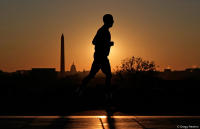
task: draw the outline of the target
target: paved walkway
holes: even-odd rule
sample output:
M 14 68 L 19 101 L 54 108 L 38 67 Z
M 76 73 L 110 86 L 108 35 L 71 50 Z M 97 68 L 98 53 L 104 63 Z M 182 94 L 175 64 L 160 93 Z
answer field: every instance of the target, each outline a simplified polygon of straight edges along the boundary
M 3 129 L 174 129 L 178 128 L 183 129 L 196 129 L 200 128 L 200 116 L 0 116 L 0 128 Z

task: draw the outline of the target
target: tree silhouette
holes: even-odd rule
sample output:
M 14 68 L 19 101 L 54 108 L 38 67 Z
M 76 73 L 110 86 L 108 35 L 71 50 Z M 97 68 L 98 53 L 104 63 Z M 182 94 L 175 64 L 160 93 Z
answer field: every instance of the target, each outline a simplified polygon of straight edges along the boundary
M 117 70 L 115 71 L 120 72 L 128 72 L 132 73 L 139 72 L 150 71 L 154 71 L 156 70 L 156 66 L 154 62 L 152 61 L 144 60 L 140 57 L 136 57 L 132 56 L 131 58 L 127 58 L 123 60 L 122 61 L 120 66 L 117 66 Z

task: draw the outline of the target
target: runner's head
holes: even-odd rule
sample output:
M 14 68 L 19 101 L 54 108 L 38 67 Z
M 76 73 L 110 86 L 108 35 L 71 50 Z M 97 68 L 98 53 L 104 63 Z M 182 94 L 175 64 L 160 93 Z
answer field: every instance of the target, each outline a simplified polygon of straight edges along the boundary
M 113 17 L 111 14 L 105 14 L 103 17 L 104 26 L 105 25 L 109 27 L 112 27 L 114 22 Z

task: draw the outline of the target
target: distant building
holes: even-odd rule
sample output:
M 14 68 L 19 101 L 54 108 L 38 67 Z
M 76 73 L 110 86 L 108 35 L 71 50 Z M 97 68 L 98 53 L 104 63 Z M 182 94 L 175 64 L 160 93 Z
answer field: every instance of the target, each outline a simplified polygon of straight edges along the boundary
M 196 68 L 192 71 L 196 72 L 200 72 L 200 68 Z
M 55 68 L 32 68 L 32 72 L 55 72 L 56 71 Z
M 164 69 L 164 72 L 171 72 L 171 69 L 167 68 L 168 69 Z
M 31 75 L 33 78 L 42 79 L 55 79 L 57 76 L 56 69 L 54 68 L 32 68 L 31 72 L 30 70 Z
M 200 72 L 200 68 L 188 68 L 184 70 L 187 72 Z
M 72 64 L 70 69 L 70 73 L 76 73 L 77 72 L 76 67 L 74 64 L 74 61 L 73 64 Z
M 17 70 L 16 73 L 24 75 L 29 74 L 30 70 Z

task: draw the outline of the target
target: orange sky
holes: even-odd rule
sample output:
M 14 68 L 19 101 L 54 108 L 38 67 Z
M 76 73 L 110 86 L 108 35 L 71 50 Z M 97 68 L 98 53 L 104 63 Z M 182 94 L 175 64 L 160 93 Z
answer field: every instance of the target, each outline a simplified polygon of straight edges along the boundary
M 69 70 L 71 64 L 74 62 L 78 70 L 82 71 L 84 69 L 89 70 L 93 59 L 94 47 L 91 42 L 97 31 L 102 25 L 102 16 L 106 13 L 111 13 L 114 17 L 115 22 L 113 26 L 110 30 L 112 38 L 116 45 L 111 48 L 110 59 L 112 69 L 116 68 L 115 66 L 119 65 L 122 59 L 133 56 L 139 56 L 148 60 L 152 60 L 162 69 L 170 66 L 170 68 L 180 70 L 187 68 L 187 67 L 200 66 L 200 50 L 200 14 L 200 1 L 196 0 L 181 0 L 183 1 L 176 0 L 172 1 L 152 0 L 142 0 L 103 0 L 99 1 L 93 0 L 70 0 L 66 1 L 62 0 L 37 0 L 31 1 L 23 0 L 13 1 L 1 0 L 0 5 L 0 70 L 11 72 L 23 69 L 30 69 L 34 67 L 52 67 L 59 70 L 60 62 L 60 37 L 62 33 L 64 33 L 65 39 L 65 50 L 66 70 Z

